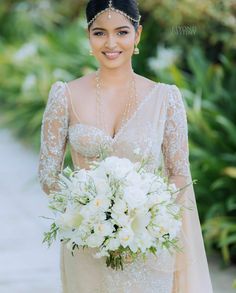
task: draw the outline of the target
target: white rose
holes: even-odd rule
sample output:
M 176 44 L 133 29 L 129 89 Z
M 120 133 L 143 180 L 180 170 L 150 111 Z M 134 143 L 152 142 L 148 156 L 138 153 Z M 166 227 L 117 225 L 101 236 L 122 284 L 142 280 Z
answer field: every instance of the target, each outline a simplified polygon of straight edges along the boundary
M 138 245 L 135 240 L 135 237 L 132 242 L 130 242 L 129 246 L 132 252 L 136 253 L 138 249 Z
M 161 178 L 160 177 L 158 178 L 154 178 L 156 179 L 152 181 L 150 185 L 150 192 L 156 192 L 160 193 L 165 190 L 166 190 L 167 186 Z
M 123 247 L 127 247 L 132 241 L 134 236 L 134 234 L 131 228 L 127 227 L 123 228 L 118 232 L 118 238 L 120 242 L 120 243 Z
M 111 189 L 107 180 L 103 178 L 95 177 L 94 178 L 93 177 L 94 183 L 96 190 L 97 195 L 98 195 L 104 196 L 111 197 L 112 194 Z
M 127 205 L 125 201 L 119 198 L 116 198 L 115 202 L 112 207 L 112 211 L 114 211 L 114 213 L 121 214 L 123 214 L 127 209 Z
M 129 187 L 129 186 L 124 188 L 124 198 L 128 205 L 131 209 L 137 208 L 144 205 L 147 201 L 147 196 L 145 192 L 140 187 L 132 186 Z
M 165 214 L 157 215 L 153 222 L 158 226 L 160 227 L 160 234 L 163 235 L 167 233 L 169 233 L 171 239 L 176 237 L 180 230 L 182 224 L 181 221 L 174 219 L 172 215 L 167 213 Z
M 94 226 L 94 230 L 95 234 L 102 236 L 110 236 L 112 233 L 114 229 L 113 225 L 108 221 L 103 221 L 105 222 L 96 223 Z
M 97 210 L 95 211 L 93 203 L 89 202 L 91 203 L 85 204 L 87 205 L 82 206 L 80 212 L 82 216 L 83 214 L 83 216 L 85 220 L 86 221 L 90 221 L 88 220 L 94 218 Z
M 83 216 L 82 215 L 79 211 L 75 211 L 71 210 L 68 209 L 64 214 L 62 214 L 57 218 L 56 219 L 55 224 L 62 229 L 78 228 L 81 224 L 83 220 Z
M 154 204 L 158 204 L 164 202 L 170 202 L 171 200 L 171 195 L 169 191 L 163 191 L 159 193 L 157 192 L 153 193 L 149 195 L 149 203 L 152 202 Z M 159 208 L 161 208 L 160 205 Z
M 111 174 L 117 179 L 121 179 L 126 177 L 128 173 L 134 170 L 134 165 L 129 159 L 125 158 L 120 158 L 113 156 L 109 157 L 107 157 L 103 162 L 102 167 L 104 167 L 105 171 L 107 174 Z
M 94 206 L 94 209 L 101 211 L 105 211 L 108 210 L 108 209 L 110 205 L 111 204 L 110 199 L 103 195 L 98 195 L 90 202 L 91 206 Z
M 142 179 L 141 180 L 141 175 L 139 173 L 135 172 L 133 172 L 129 173 L 126 177 L 126 180 L 129 185 L 135 185 L 139 184 L 138 185 L 140 184 Z
M 107 243 L 106 247 L 108 250 L 112 250 L 113 251 L 118 249 L 120 245 L 120 243 L 119 239 L 115 238 L 111 238 L 110 240 L 109 238 L 108 245 Z
M 136 242 L 138 246 L 141 250 L 144 253 L 147 249 L 151 247 L 153 243 L 152 238 L 150 234 L 146 229 L 141 235 L 140 234 L 136 241 Z
M 113 212 L 112 213 L 111 215 L 113 220 L 114 220 L 113 222 L 117 224 L 119 226 L 126 226 L 130 223 L 130 219 L 129 215 L 127 215 L 123 213 L 124 214 L 119 214 L 119 213 L 117 214 Z
M 104 237 L 100 235 L 98 235 L 94 233 L 90 235 L 88 236 L 90 237 L 88 237 L 86 242 L 88 246 L 94 248 L 94 247 L 98 247 L 103 243 L 104 239 Z
M 144 210 L 136 210 L 132 219 L 131 220 L 131 227 L 135 234 L 141 234 L 145 233 L 146 229 L 146 225 L 147 227 L 150 222 L 151 218 L 151 213 Z
M 102 212 L 106 211 L 109 208 L 110 204 L 110 200 L 105 196 L 98 195 L 88 203 L 85 205 L 81 207 L 81 214 L 87 219 L 97 217 L 98 214 L 102 214 L 104 216 Z

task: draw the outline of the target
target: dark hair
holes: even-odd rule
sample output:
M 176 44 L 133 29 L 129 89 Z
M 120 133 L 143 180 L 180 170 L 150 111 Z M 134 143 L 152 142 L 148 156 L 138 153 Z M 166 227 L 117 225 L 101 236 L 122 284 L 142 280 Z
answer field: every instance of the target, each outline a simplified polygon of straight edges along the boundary
M 112 7 L 121 11 L 125 13 L 129 16 L 134 19 L 139 19 L 139 12 L 138 5 L 136 1 L 137 0 L 113 0 L 112 3 Z M 99 12 L 100 12 L 109 7 L 109 0 L 90 0 L 87 5 L 86 10 L 86 14 L 88 24 Z M 133 25 L 135 29 L 136 31 L 138 27 L 138 22 L 135 22 L 131 20 L 130 21 Z M 91 24 L 87 27 L 89 28 L 92 24 Z

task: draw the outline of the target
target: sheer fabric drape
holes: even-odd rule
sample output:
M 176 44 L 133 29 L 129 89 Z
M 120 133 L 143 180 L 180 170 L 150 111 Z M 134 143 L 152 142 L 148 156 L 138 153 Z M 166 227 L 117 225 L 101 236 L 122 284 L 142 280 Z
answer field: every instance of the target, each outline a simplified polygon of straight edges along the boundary
M 136 110 L 114 139 L 110 137 L 101 130 L 85 124 L 70 122 L 76 120 L 71 115 L 68 90 L 65 82 L 57 81 L 51 88 L 42 123 L 41 134 L 41 146 L 39 162 L 39 177 L 42 188 L 47 193 L 58 188 L 57 181 L 58 172 L 62 171 L 66 144 L 69 143 L 74 166 L 87 168 L 90 161 L 94 159 L 100 146 L 106 146 L 110 154 L 128 158 L 133 161 L 140 159 L 132 150 L 139 148 L 141 151 L 139 156 L 148 155 L 152 158 L 147 167 L 150 171 L 157 167 L 162 168 L 170 181 L 181 187 L 192 181 L 189 162 L 188 136 L 187 119 L 183 101 L 180 91 L 176 86 L 159 83 L 144 97 Z M 198 214 L 193 186 L 189 186 L 178 194 L 178 201 L 185 205 L 183 220 L 183 226 L 180 237 L 180 243 L 184 250 L 173 255 L 163 252 L 156 258 L 151 254 L 145 265 L 140 259 L 137 263 L 128 265 L 125 274 L 114 272 L 106 268 L 104 259 L 93 259 L 91 249 L 80 251 L 73 257 L 69 253 L 62 242 L 61 247 L 61 272 L 63 293 L 90 293 L 94 292 L 135 293 L 141 292 L 150 293 L 202 293 L 213 293 Z

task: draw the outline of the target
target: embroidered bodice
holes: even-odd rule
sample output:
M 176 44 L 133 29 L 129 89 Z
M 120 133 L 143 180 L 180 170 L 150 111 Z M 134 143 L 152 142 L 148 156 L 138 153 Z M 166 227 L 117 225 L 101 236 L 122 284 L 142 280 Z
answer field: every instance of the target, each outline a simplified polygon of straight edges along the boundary
M 83 168 L 89 168 L 89 163 L 98 156 L 100 148 L 106 148 L 109 154 L 128 158 L 133 161 L 138 160 L 145 154 L 151 157 L 148 168 L 162 167 L 169 179 L 179 187 L 191 182 L 191 176 L 189 168 L 187 119 L 183 100 L 179 89 L 174 85 L 159 83 L 143 98 L 136 109 L 125 124 L 123 124 L 114 137 L 107 135 L 103 130 L 91 125 L 87 125 L 75 120 L 71 113 L 66 92 L 67 83 L 58 80 L 52 85 L 43 117 L 41 131 L 41 145 L 39 161 L 39 177 L 42 187 L 47 194 L 58 188 L 58 173 L 62 170 L 66 145 L 69 144 L 74 166 L 79 166 Z M 63 292 L 68 293 L 82 292 L 87 293 L 144 293 L 196 293 L 200 292 L 213 293 L 212 289 L 197 210 L 193 187 L 190 185 L 184 192 L 177 195 L 177 199 L 183 199 L 184 206 L 191 209 L 184 209 L 183 222 L 183 229 L 180 236 L 183 252 L 176 257 L 166 253 L 162 253 L 156 258 L 152 255 L 148 257 L 148 262 L 138 260 L 126 267 L 124 271 L 120 272 L 108 270 L 103 259 L 93 259 L 91 248 L 76 251 L 76 255 L 72 256 L 69 250 L 61 243 L 61 276 Z M 134 149 L 140 149 L 139 153 L 134 153 Z M 174 280 L 174 285 L 172 289 L 172 276 Z
M 91 125 L 84 124 L 79 122 L 72 124 L 69 115 L 69 105 L 66 93 L 67 83 L 60 81 L 56 81 L 51 87 L 47 103 L 43 117 L 41 131 L 41 144 L 39 164 L 39 176 L 40 182 L 45 192 L 49 193 L 51 189 L 57 188 L 57 179 L 58 173 L 62 171 L 66 144 L 69 143 L 74 166 L 78 166 L 84 168 L 88 168 L 90 162 L 98 157 L 102 148 L 106 150 L 110 155 L 116 155 L 122 157 L 126 157 L 134 161 L 145 155 L 152 156 L 148 166 L 151 170 L 156 167 L 163 166 L 168 176 L 187 176 L 189 171 L 188 150 L 188 139 L 186 114 L 180 91 L 175 85 L 169 85 L 161 83 L 156 83 L 146 96 L 142 99 L 137 108 L 131 115 L 127 121 L 118 131 L 114 137 L 106 134 L 103 130 Z M 140 149 L 140 154 L 134 153 L 134 149 Z

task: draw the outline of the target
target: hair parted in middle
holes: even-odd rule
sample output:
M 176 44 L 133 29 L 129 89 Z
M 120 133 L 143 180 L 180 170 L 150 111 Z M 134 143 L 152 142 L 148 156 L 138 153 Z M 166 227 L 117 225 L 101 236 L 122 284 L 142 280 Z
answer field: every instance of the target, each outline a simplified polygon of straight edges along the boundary
M 130 21 L 133 25 L 136 31 L 138 28 L 141 16 L 139 12 L 138 5 L 136 1 L 137 0 L 90 0 L 87 5 L 86 9 L 86 13 L 88 28 L 90 28 L 90 27 L 97 17 L 101 14 L 107 11 L 115 11 L 123 15 L 130 20 Z

